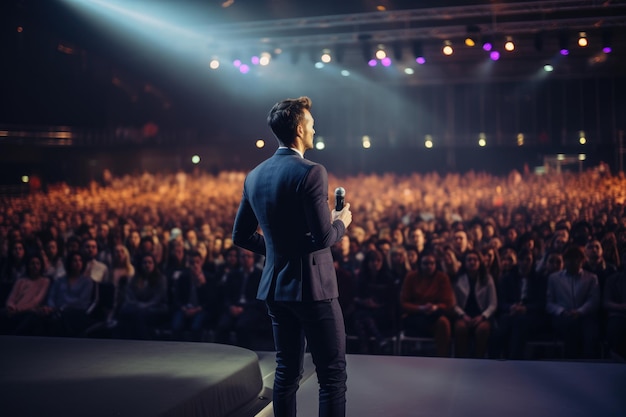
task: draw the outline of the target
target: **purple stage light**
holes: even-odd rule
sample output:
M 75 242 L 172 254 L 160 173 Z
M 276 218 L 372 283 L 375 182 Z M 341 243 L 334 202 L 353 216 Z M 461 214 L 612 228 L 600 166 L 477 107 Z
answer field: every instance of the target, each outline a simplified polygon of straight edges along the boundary
M 500 53 L 497 51 L 492 51 L 490 54 L 490 58 L 494 61 L 500 60 L 499 59 L 500 57 Z
M 426 62 L 425 58 L 420 56 L 416 58 L 416 63 L 420 64 L 421 65 L 425 64 Z
M 244 74 L 248 73 L 250 69 L 248 65 L 242 64 L 239 68 L 240 72 Z
M 606 54 L 608 54 L 612 52 L 612 48 L 607 46 L 608 47 L 604 47 L 603 50 L 603 52 Z
M 233 64 L 234 66 L 239 68 L 241 65 L 242 64 L 240 60 L 238 59 L 237 59 L 233 61 Z
M 492 50 L 493 46 L 490 42 L 485 42 L 483 45 L 483 50 L 488 52 Z
M 390 58 L 388 57 L 386 57 L 381 60 L 382 65 L 386 67 L 389 67 L 391 64 L 392 63 Z
M 375 67 L 377 65 L 377 61 L 375 59 L 371 59 L 368 63 L 369 66 L 371 67 Z
M 251 63 L 254 65 L 258 65 L 260 61 L 260 58 L 257 56 L 253 56 L 251 59 Z
M 560 52 L 561 55 L 566 56 L 569 54 L 569 50 L 564 48 L 565 49 L 561 49 Z

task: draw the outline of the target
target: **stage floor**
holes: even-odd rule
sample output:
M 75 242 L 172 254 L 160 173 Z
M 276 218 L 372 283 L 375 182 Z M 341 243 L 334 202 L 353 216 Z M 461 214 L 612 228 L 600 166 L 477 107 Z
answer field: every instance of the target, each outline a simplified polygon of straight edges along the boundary
M 626 365 L 613 363 L 560 362 L 536 361 L 509 361 L 387 356 L 348 355 L 348 368 L 347 416 L 354 417 L 575 417 L 626 417 Z M 318 417 L 318 406 L 317 402 L 318 386 L 314 374 L 302 384 L 298 396 L 298 417 Z M 263 417 L 273 415 L 264 409 Z
M 0 416 L 5 417 L 40 416 L 88 417 L 95 416 L 184 416 L 269 417 L 273 415 L 270 402 L 275 363 L 274 352 L 254 352 L 231 346 L 206 343 L 79 339 L 0 337 Z M 352 417 L 611 417 L 626 417 L 626 365 L 618 363 L 528 361 L 507 361 L 391 356 L 348 355 L 347 416 Z M 318 387 L 311 356 L 306 354 L 304 378 L 298 396 L 298 417 L 318 417 Z

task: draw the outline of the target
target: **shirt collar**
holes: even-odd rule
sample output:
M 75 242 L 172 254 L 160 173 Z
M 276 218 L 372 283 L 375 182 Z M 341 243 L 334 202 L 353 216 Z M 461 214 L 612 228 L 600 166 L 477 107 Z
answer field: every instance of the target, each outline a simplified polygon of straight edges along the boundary
M 301 158 L 304 158 L 303 154 L 298 150 L 294 148 L 289 148 L 285 146 L 279 146 L 279 149 L 289 149 L 294 151 L 299 154 Z

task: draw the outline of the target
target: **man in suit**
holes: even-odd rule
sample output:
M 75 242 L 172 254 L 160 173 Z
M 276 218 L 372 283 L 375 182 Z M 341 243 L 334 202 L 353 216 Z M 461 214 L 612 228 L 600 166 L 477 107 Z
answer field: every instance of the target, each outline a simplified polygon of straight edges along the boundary
M 245 180 L 242 200 L 234 222 L 233 240 L 236 245 L 265 256 L 266 260 L 256 298 L 265 299 L 272 322 L 277 359 L 273 396 L 274 416 L 296 416 L 296 395 L 303 368 L 303 357 L 307 343 L 315 364 L 319 385 L 319 416 L 344 416 L 346 383 L 345 340 L 345 328 L 338 300 L 337 281 L 330 247 L 341 239 L 352 220 L 349 203 L 340 211 L 329 211 L 327 172 L 323 166 L 304 159 L 304 151 L 313 148 L 314 121 L 310 112 L 311 102 L 307 96 L 296 99 L 287 99 L 275 104 L 268 115 L 268 123 L 280 144 L 276 153 L 249 173 Z

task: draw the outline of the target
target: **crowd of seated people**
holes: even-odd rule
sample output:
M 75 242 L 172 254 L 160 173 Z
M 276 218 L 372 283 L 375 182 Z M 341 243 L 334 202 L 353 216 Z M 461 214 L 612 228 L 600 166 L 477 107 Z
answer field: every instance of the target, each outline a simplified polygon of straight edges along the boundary
M 389 352 L 398 334 L 433 338 L 438 356 L 512 358 L 525 358 L 529 341 L 548 340 L 561 345 L 563 358 L 598 358 L 606 351 L 626 357 L 626 179 L 591 170 L 581 173 L 495 176 L 470 172 L 466 174 L 359 175 L 341 178 L 329 176 L 329 190 L 344 186 L 354 219 L 347 235 L 333 247 L 347 333 L 357 341 L 351 350 L 363 353 Z M 0 332 L 7 334 L 208 340 L 254 348 L 258 339 L 271 339 L 271 326 L 263 304 L 254 297 L 264 258 L 233 246 L 230 235 L 245 176 L 243 172 L 226 172 L 215 175 L 195 171 L 181 182 L 180 175 L 148 174 L 112 178 L 106 184 L 74 189 L 65 183 L 47 187 L 45 192 L 0 199 Z

